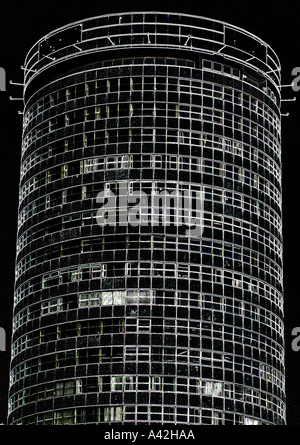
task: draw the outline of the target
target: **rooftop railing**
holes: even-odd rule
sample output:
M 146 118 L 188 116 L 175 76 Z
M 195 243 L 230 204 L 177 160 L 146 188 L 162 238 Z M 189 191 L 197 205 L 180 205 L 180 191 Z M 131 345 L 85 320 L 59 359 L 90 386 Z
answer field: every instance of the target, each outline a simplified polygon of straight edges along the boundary
M 254 35 L 242 29 L 227 23 L 200 17 L 181 14 L 155 13 L 149 12 L 145 13 L 127 13 L 107 15 L 99 17 L 87 19 L 67 25 L 48 34 L 41 39 L 31 48 L 26 57 L 24 67 L 24 91 L 31 81 L 45 70 L 58 64 L 77 57 L 81 57 L 93 53 L 111 53 L 116 50 L 138 48 L 160 48 L 182 50 L 202 54 L 215 54 L 254 70 L 261 76 L 270 81 L 280 94 L 280 63 L 276 54 L 268 44 Z

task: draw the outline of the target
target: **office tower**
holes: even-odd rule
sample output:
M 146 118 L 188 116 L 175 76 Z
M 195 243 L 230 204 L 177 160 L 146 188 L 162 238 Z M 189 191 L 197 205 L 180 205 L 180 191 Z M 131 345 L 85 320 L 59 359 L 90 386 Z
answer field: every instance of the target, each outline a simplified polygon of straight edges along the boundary
M 8 423 L 13 424 L 83 424 L 107 423 L 163 424 L 285 424 L 281 217 L 280 65 L 277 56 L 267 44 L 248 32 L 223 22 L 189 15 L 145 12 L 106 15 L 77 22 L 56 30 L 39 40 L 28 53 L 24 66 L 24 108 L 10 394 Z M 202 197 L 203 230 L 194 232 L 186 220 L 176 223 L 174 197 L 186 193 Z M 163 192 L 168 200 L 153 218 L 147 211 L 146 200 Z M 139 214 L 134 202 L 143 209 Z

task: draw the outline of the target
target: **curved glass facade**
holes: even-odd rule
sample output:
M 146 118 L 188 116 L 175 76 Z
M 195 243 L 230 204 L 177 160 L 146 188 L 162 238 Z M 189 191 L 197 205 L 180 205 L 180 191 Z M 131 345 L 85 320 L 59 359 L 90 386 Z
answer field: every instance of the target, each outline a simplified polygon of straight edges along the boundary
M 15 424 L 177 423 L 182 424 L 285 424 L 285 412 L 282 271 L 281 206 L 280 66 L 277 57 L 268 45 L 245 31 L 222 22 L 187 15 L 155 13 L 127 13 L 88 19 L 57 30 L 40 40 L 28 53 L 25 63 L 24 110 L 10 392 L 8 423 Z M 134 209 L 132 197 L 149 197 L 164 190 L 168 194 L 201 193 L 203 229 L 200 235 L 188 230 L 186 225 L 167 223 L 160 212 L 155 219 L 136 217 L 136 223 L 109 224 L 99 217 L 100 203 L 112 196 L 117 196 L 116 213 L 120 216 L 120 198 L 125 197 L 126 216 Z M 164 206 L 174 210 L 170 199 Z

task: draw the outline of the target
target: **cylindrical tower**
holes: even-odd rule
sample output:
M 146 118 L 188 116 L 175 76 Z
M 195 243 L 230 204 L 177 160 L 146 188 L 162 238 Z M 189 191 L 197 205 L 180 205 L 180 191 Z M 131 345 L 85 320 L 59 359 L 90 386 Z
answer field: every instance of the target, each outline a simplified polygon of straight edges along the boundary
M 267 44 L 248 32 L 223 22 L 189 15 L 145 12 L 107 15 L 77 22 L 54 31 L 43 38 L 29 51 L 25 63 L 24 110 L 10 392 L 8 423 L 15 424 L 175 423 L 183 424 L 284 424 L 285 414 L 282 274 L 281 206 L 280 65 L 277 57 Z M 168 198 L 171 194 L 202 193 L 204 203 L 201 212 L 204 228 L 200 233 L 187 230 L 187 225 L 167 223 L 162 211 L 153 220 L 135 213 L 135 224 L 129 219 L 121 224 L 116 216 L 133 214 L 138 203 L 145 207 L 151 196 L 163 191 Z M 100 206 L 106 207 L 111 197 L 116 197 L 115 208 L 101 216 Z M 164 209 L 176 210 L 171 198 L 164 202 Z

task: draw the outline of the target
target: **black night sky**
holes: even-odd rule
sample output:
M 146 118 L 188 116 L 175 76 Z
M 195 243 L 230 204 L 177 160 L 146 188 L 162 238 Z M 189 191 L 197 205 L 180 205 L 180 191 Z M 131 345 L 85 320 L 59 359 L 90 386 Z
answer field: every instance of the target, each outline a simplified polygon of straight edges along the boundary
M 272 2 L 252 0 L 247 2 L 232 0 L 192 1 L 188 0 L 180 2 L 152 0 L 148 2 L 127 0 L 122 3 L 112 0 L 108 2 L 58 0 L 40 1 L 26 1 L 2 0 L 0 6 L 0 67 L 5 69 L 7 76 L 7 92 L 0 92 L 0 247 L 0 326 L 6 330 L 7 338 L 7 350 L 0 352 L 0 423 L 6 423 L 7 409 L 7 392 L 8 386 L 13 297 L 15 250 L 17 223 L 19 168 L 21 148 L 22 116 L 17 113 L 22 110 L 22 101 L 9 101 L 9 96 L 22 97 L 22 87 L 9 85 L 8 81 L 23 82 L 23 73 L 20 67 L 24 62 L 25 55 L 34 43 L 50 31 L 71 22 L 93 16 L 116 12 L 151 10 L 152 11 L 179 12 L 204 16 L 228 22 L 252 32 L 267 42 L 275 51 L 279 57 L 282 67 L 282 84 L 286 85 L 292 82 L 292 68 L 300 66 L 300 1 Z M 282 118 L 283 205 L 285 316 L 287 414 L 287 423 L 291 425 L 300 425 L 300 352 L 294 352 L 291 347 L 293 338 L 291 334 L 293 328 L 300 325 L 300 292 L 298 283 L 300 264 L 299 254 L 300 250 L 299 219 L 298 220 L 300 147 L 298 132 L 300 128 L 300 92 L 295 92 L 290 88 L 284 88 L 281 95 L 285 99 L 297 97 L 296 102 L 283 102 L 282 113 L 290 112 L 290 116 Z

